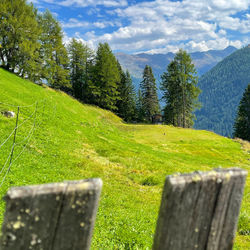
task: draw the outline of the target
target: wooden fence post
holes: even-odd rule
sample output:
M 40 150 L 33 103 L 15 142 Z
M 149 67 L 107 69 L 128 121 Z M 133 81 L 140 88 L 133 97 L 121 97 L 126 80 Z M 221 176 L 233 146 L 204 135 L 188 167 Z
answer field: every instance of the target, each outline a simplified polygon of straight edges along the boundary
M 209 172 L 197 172 L 190 174 L 176 175 L 168 176 L 165 183 L 159 215 L 156 230 L 153 247 L 154 250 L 162 250 L 166 249 L 171 250 L 197 249 L 204 250 L 227 250 L 232 249 L 244 187 L 247 172 L 241 169 L 235 168 L 230 169 L 219 169 Z
M 27 250 L 31 249 L 40 250 L 78 250 L 89 249 L 91 241 L 93 227 L 94 225 L 99 198 L 103 182 L 99 179 L 89 179 L 87 180 L 75 181 L 69 182 L 12 188 L 8 192 L 5 198 L 7 203 L 4 222 L 2 228 L 2 236 L 0 242 L 0 250 Z

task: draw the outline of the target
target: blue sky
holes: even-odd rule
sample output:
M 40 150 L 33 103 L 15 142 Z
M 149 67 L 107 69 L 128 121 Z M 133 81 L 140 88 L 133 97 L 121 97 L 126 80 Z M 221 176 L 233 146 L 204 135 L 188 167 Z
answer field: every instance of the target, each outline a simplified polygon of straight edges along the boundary
M 206 51 L 212 49 L 223 49 L 230 45 L 240 48 L 250 43 L 250 0 L 185 0 L 181 1 L 167 0 L 30 0 L 41 12 L 48 8 L 61 23 L 65 35 L 64 39 L 66 43 L 73 37 L 81 40 L 87 43 L 94 50 L 99 42 L 108 42 L 114 52 L 137 53 L 142 52 L 151 53 L 160 53 L 175 52 L 181 47 L 189 52 L 200 51 Z

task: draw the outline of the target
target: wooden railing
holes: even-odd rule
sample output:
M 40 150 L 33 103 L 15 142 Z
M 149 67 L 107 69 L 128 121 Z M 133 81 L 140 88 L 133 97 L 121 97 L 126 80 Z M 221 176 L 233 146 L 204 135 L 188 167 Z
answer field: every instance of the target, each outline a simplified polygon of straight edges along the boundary
M 153 246 L 155 250 L 180 250 L 191 249 L 222 250 L 232 249 L 247 171 L 236 168 L 231 169 L 221 169 L 208 172 L 196 172 L 191 174 L 173 175 L 166 178 Z M 0 244 L 0 250 L 81 250 L 90 248 L 91 240 L 102 184 L 99 178 L 79 181 L 11 188 L 6 195 L 6 209 Z

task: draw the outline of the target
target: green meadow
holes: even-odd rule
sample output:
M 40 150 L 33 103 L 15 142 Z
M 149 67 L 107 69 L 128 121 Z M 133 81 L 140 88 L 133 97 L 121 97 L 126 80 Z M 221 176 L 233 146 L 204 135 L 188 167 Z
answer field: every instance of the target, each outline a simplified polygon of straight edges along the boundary
M 162 125 L 147 125 L 125 124 L 122 120 L 112 113 L 93 106 L 85 105 L 59 91 L 53 90 L 45 86 L 39 86 L 0 69 L 0 111 L 12 110 L 17 114 L 17 105 L 20 105 L 17 134 L 13 157 L 13 164 L 7 173 L 8 163 L 1 173 L 0 180 L 2 184 L 0 189 L 1 199 L 11 186 L 16 186 L 100 177 L 104 183 L 96 221 L 92 245 L 92 249 L 150 249 L 152 244 L 165 176 L 178 172 L 183 173 L 199 170 L 205 171 L 220 167 L 226 168 L 235 166 L 250 170 L 250 148 L 249 143 L 236 141 L 217 135 L 212 132 L 178 128 Z M 248 176 L 240 216 L 234 249 L 250 249 L 250 176 Z M 6 140 L 16 126 L 16 119 L 0 116 L 0 145 Z M 10 154 L 13 143 L 13 134 L 8 141 L 0 148 L 0 170 L 3 167 Z M 0 202 L 0 220 L 3 220 L 5 204 Z

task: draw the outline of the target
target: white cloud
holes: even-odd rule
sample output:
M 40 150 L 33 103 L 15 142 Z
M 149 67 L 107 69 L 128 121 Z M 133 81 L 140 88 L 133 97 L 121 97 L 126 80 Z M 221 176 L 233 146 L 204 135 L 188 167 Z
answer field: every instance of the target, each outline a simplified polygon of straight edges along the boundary
M 78 32 L 77 31 L 74 35 L 74 38 L 79 41 L 80 41 L 84 44 L 85 44 L 90 48 L 93 50 L 95 49 L 95 45 L 90 41 L 85 40 L 81 38 L 81 34 Z M 67 47 L 72 39 L 71 37 L 68 37 L 66 33 L 64 33 L 64 37 L 63 42 Z
M 89 41 L 90 39 L 90 41 L 95 39 L 96 36 L 95 31 L 91 31 L 86 33 L 85 32 L 85 36 Z
M 202 41 L 197 43 L 193 41 L 191 41 L 187 43 L 180 43 L 177 45 L 166 45 L 165 47 L 157 49 L 152 49 L 146 52 L 150 54 L 162 53 L 166 53 L 170 51 L 172 52 L 176 52 L 181 48 L 186 50 L 190 52 L 203 51 L 207 51 L 212 49 L 221 50 L 229 46 L 233 46 L 237 48 L 241 48 L 244 43 L 238 40 L 234 41 L 231 41 L 225 38 L 221 38 L 221 39 L 205 41 Z
M 58 4 L 64 6 L 72 6 L 81 7 L 96 6 L 100 5 L 108 7 L 116 7 L 127 6 L 128 4 L 126 0 L 63 0 L 65 1 L 55 2 Z
M 221 28 L 218 32 L 218 34 L 221 34 L 219 35 L 225 36 L 227 34 L 226 30 L 222 29 Z
M 82 21 L 75 18 L 71 18 L 67 21 L 69 22 L 62 22 L 62 27 L 66 29 L 85 28 L 83 29 L 89 28 L 87 29 L 96 28 L 103 29 L 107 27 L 112 27 L 121 26 L 121 23 L 117 21 L 100 21 L 89 23 L 91 22 Z
M 97 28 L 103 29 L 107 27 L 116 27 L 116 26 L 120 27 L 121 25 L 122 24 L 118 21 L 107 21 L 103 20 L 105 21 L 101 21 L 95 22 L 94 21 L 93 26 Z
M 41 0 L 44 2 L 52 4 L 57 2 L 54 0 Z M 36 1 L 40 1 L 40 2 L 42 1 L 38 0 Z
M 247 14 L 245 18 L 244 19 L 236 18 L 235 16 L 235 18 L 228 16 L 221 20 L 219 22 L 220 27 L 221 27 L 225 29 L 239 31 L 242 33 L 249 33 L 250 31 L 250 15 Z
M 79 21 L 79 20 L 74 18 L 70 18 L 68 22 L 67 23 L 63 22 L 62 25 L 63 28 L 87 28 L 91 26 L 92 25 L 88 22 L 83 21 Z
M 239 40 L 230 40 L 227 36 L 232 30 L 240 33 L 245 34 L 250 32 L 250 14 L 246 14 L 244 20 L 234 16 L 240 11 L 247 11 L 250 5 L 250 0 L 187 0 L 175 2 L 167 0 L 157 0 L 149 2 L 144 2 L 123 8 L 116 9 L 115 12 L 119 17 L 129 21 L 128 25 L 120 28 L 113 32 L 92 38 L 92 42 L 96 44 L 105 41 L 109 42 L 114 50 L 128 50 L 131 52 L 140 50 L 152 53 L 161 52 L 169 50 L 174 51 L 181 47 L 193 51 L 202 51 L 212 49 L 223 49 L 231 44 L 238 47 L 243 45 Z
M 103 22 L 95 22 L 93 23 L 95 27 L 100 28 L 102 29 L 106 27 L 106 24 Z
M 90 8 L 87 12 L 87 14 L 91 16 L 92 15 L 99 15 L 100 9 L 98 8 Z
M 78 8 L 79 7 L 91 7 L 86 14 L 99 17 L 93 23 L 72 19 L 62 25 L 66 29 L 85 28 L 90 29 L 82 37 L 93 45 L 106 41 L 110 44 L 113 50 L 122 50 L 131 52 L 146 51 L 150 53 L 174 51 L 181 47 L 190 51 L 202 51 L 212 49 L 223 49 L 229 45 L 233 45 L 237 47 L 244 45 L 250 32 L 250 16 L 249 12 L 250 0 L 185 0 L 181 1 L 161 0 L 147 1 L 136 3 L 137 1 L 116 0 L 33 0 L 48 2 L 62 6 Z M 92 29 L 104 29 L 108 27 L 113 27 L 109 33 L 97 33 L 89 31 Z M 107 13 L 109 18 L 114 20 L 109 20 L 103 16 L 98 16 L 100 13 L 101 6 L 107 7 L 112 9 L 105 9 L 102 13 Z M 235 38 L 232 32 L 237 33 L 239 37 Z M 126 22 L 126 26 L 121 25 Z
M 209 0 L 208 2 L 211 6 L 212 7 L 221 10 L 237 10 L 239 11 L 243 9 L 247 9 L 249 4 L 249 1 L 247 0 Z
M 220 50 L 225 48 L 229 46 L 234 46 L 238 48 L 239 48 L 242 46 L 242 42 L 238 40 L 234 41 L 231 41 L 225 38 L 221 38 L 214 40 L 204 41 L 197 43 L 193 41 L 191 41 L 185 45 L 185 49 L 189 50 L 190 52 L 197 51 L 206 51 L 211 49 L 215 49 Z
M 124 7 L 128 5 L 128 4 L 127 0 L 28 0 L 28 2 L 32 2 L 38 4 L 38 3 L 43 4 L 41 3 L 46 3 L 63 6 L 70 7 L 68 6 L 77 7 L 85 7 L 96 6 L 115 7 Z

